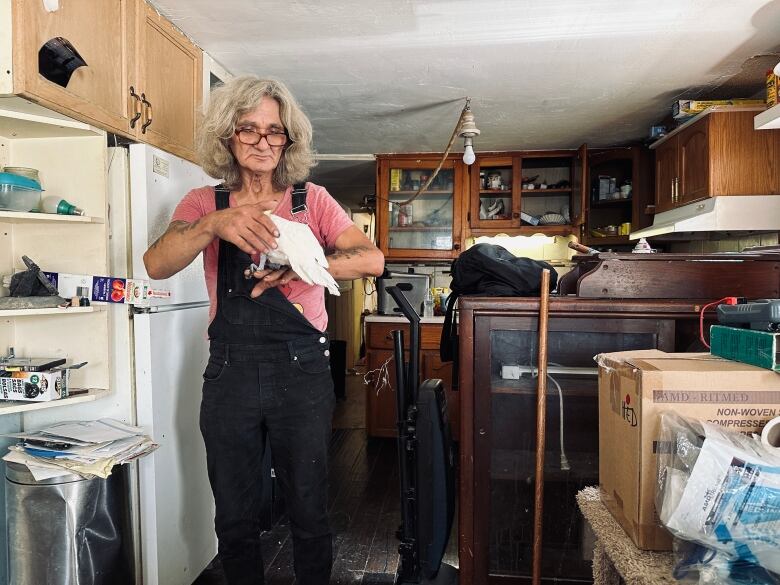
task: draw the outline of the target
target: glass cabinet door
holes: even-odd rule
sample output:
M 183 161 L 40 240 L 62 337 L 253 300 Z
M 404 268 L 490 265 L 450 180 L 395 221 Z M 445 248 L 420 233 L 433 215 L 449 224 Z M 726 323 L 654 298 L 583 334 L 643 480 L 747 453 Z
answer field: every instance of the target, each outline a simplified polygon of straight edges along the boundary
M 521 205 L 522 217 L 538 226 L 570 226 L 574 218 L 572 207 L 572 173 L 573 159 L 571 155 L 555 157 L 547 156 L 527 156 L 522 158 L 521 197 Z
M 492 317 L 478 322 L 474 338 L 488 340 L 489 351 L 476 352 L 474 366 L 474 439 L 475 509 L 475 540 L 481 543 L 484 560 L 475 563 L 476 574 L 507 577 L 524 583 L 532 574 L 532 555 L 534 512 L 538 343 L 537 319 L 529 317 Z M 575 501 L 575 494 L 584 487 L 598 485 L 598 372 L 592 348 L 605 352 L 657 347 L 662 334 L 669 334 L 658 322 L 627 320 L 613 322 L 603 319 L 550 319 L 548 338 L 548 375 L 546 399 L 546 432 L 544 474 L 542 559 L 541 576 L 546 581 L 589 581 L 592 577 L 591 553 L 593 544 Z
M 477 229 L 496 229 L 507 228 L 518 225 L 515 201 L 515 176 L 512 157 L 481 157 L 472 170 L 472 192 L 479 194 L 476 197 L 472 196 L 472 203 L 470 224 Z
M 448 251 L 453 249 L 455 175 L 453 168 L 444 168 L 440 170 L 427 190 L 413 200 L 409 201 L 432 174 L 435 168 L 407 168 L 391 165 L 389 172 L 389 182 L 388 199 L 384 204 L 388 205 L 388 234 L 387 245 L 389 250 L 398 249 L 435 250 Z

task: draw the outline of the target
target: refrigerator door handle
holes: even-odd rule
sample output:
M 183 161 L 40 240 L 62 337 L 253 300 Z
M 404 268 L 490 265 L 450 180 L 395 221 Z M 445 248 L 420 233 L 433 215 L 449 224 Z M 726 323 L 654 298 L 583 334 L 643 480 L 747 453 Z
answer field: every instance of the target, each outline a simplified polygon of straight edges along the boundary
M 201 302 L 195 302 L 166 305 L 146 307 L 131 306 L 131 314 L 149 314 L 169 312 L 188 309 L 198 308 L 210 305 L 209 301 L 203 301 Z

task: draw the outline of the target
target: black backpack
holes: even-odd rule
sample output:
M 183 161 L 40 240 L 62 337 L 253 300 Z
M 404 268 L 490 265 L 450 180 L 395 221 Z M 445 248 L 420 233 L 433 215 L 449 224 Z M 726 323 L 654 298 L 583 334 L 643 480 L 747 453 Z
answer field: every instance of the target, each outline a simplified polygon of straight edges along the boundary
M 446 314 L 440 344 L 440 356 L 442 361 L 455 361 L 452 378 L 457 379 L 457 367 L 458 345 L 457 327 L 453 321 L 454 306 L 458 297 L 466 295 L 491 296 L 540 296 L 542 269 L 550 269 L 550 291 L 554 290 L 557 284 L 557 273 L 549 263 L 522 257 L 517 257 L 501 246 L 483 243 L 479 243 L 461 253 L 453 262 L 451 268 L 451 292 L 447 301 Z

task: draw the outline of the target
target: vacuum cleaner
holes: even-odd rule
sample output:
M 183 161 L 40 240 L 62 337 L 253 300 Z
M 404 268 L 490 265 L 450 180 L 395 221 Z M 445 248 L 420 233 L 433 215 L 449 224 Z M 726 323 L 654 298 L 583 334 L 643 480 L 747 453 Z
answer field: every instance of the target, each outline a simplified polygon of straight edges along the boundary
M 441 379 L 431 379 L 419 382 L 420 346 L 420 316 L 397 286 L 386 288 L 410 324 L 409 364 L 405 362 L 403 330 L 393 331 L 397 384 L 398 448 L 402 523 L 398 531 L 400 557 L 394 585 L 421 584 L 456 585 L 458 581 L 457 568 L 442 562 L 452 527 L 455 507 L 455 461 L 448 417 L 445 389 Z

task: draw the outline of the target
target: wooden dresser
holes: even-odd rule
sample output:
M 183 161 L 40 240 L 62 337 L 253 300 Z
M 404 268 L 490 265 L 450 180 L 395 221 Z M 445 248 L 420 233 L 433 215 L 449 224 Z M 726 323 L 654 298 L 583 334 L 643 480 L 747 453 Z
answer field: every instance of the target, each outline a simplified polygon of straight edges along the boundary
M 407 350 L 409 342 L 409 325 L 405 318 L 388 316 L 368 316 L 365 322 L 366 333 L 365 335 L 368 370 L 373 373 L 367 390 L 366 412 L 367 432 L 370 437 L 395 437 L 397 427 L 395 390 L 396 386 L 395 365 L 393 358 L 393 342 L 392 331 L 402 329 Z M 439 346 L 444 317 L 423 318 L 421 329 L 421 357 L 420 370 L 422 379 L 438 378 L 443 380 L 447 393 L 448 409 L 453 437 L 459 437 L 459 392 L 452 392 L 452 363 L 442 363 L 439 357 Z M 386 362 L 390 385 L 383 385 L 375 372 Z

